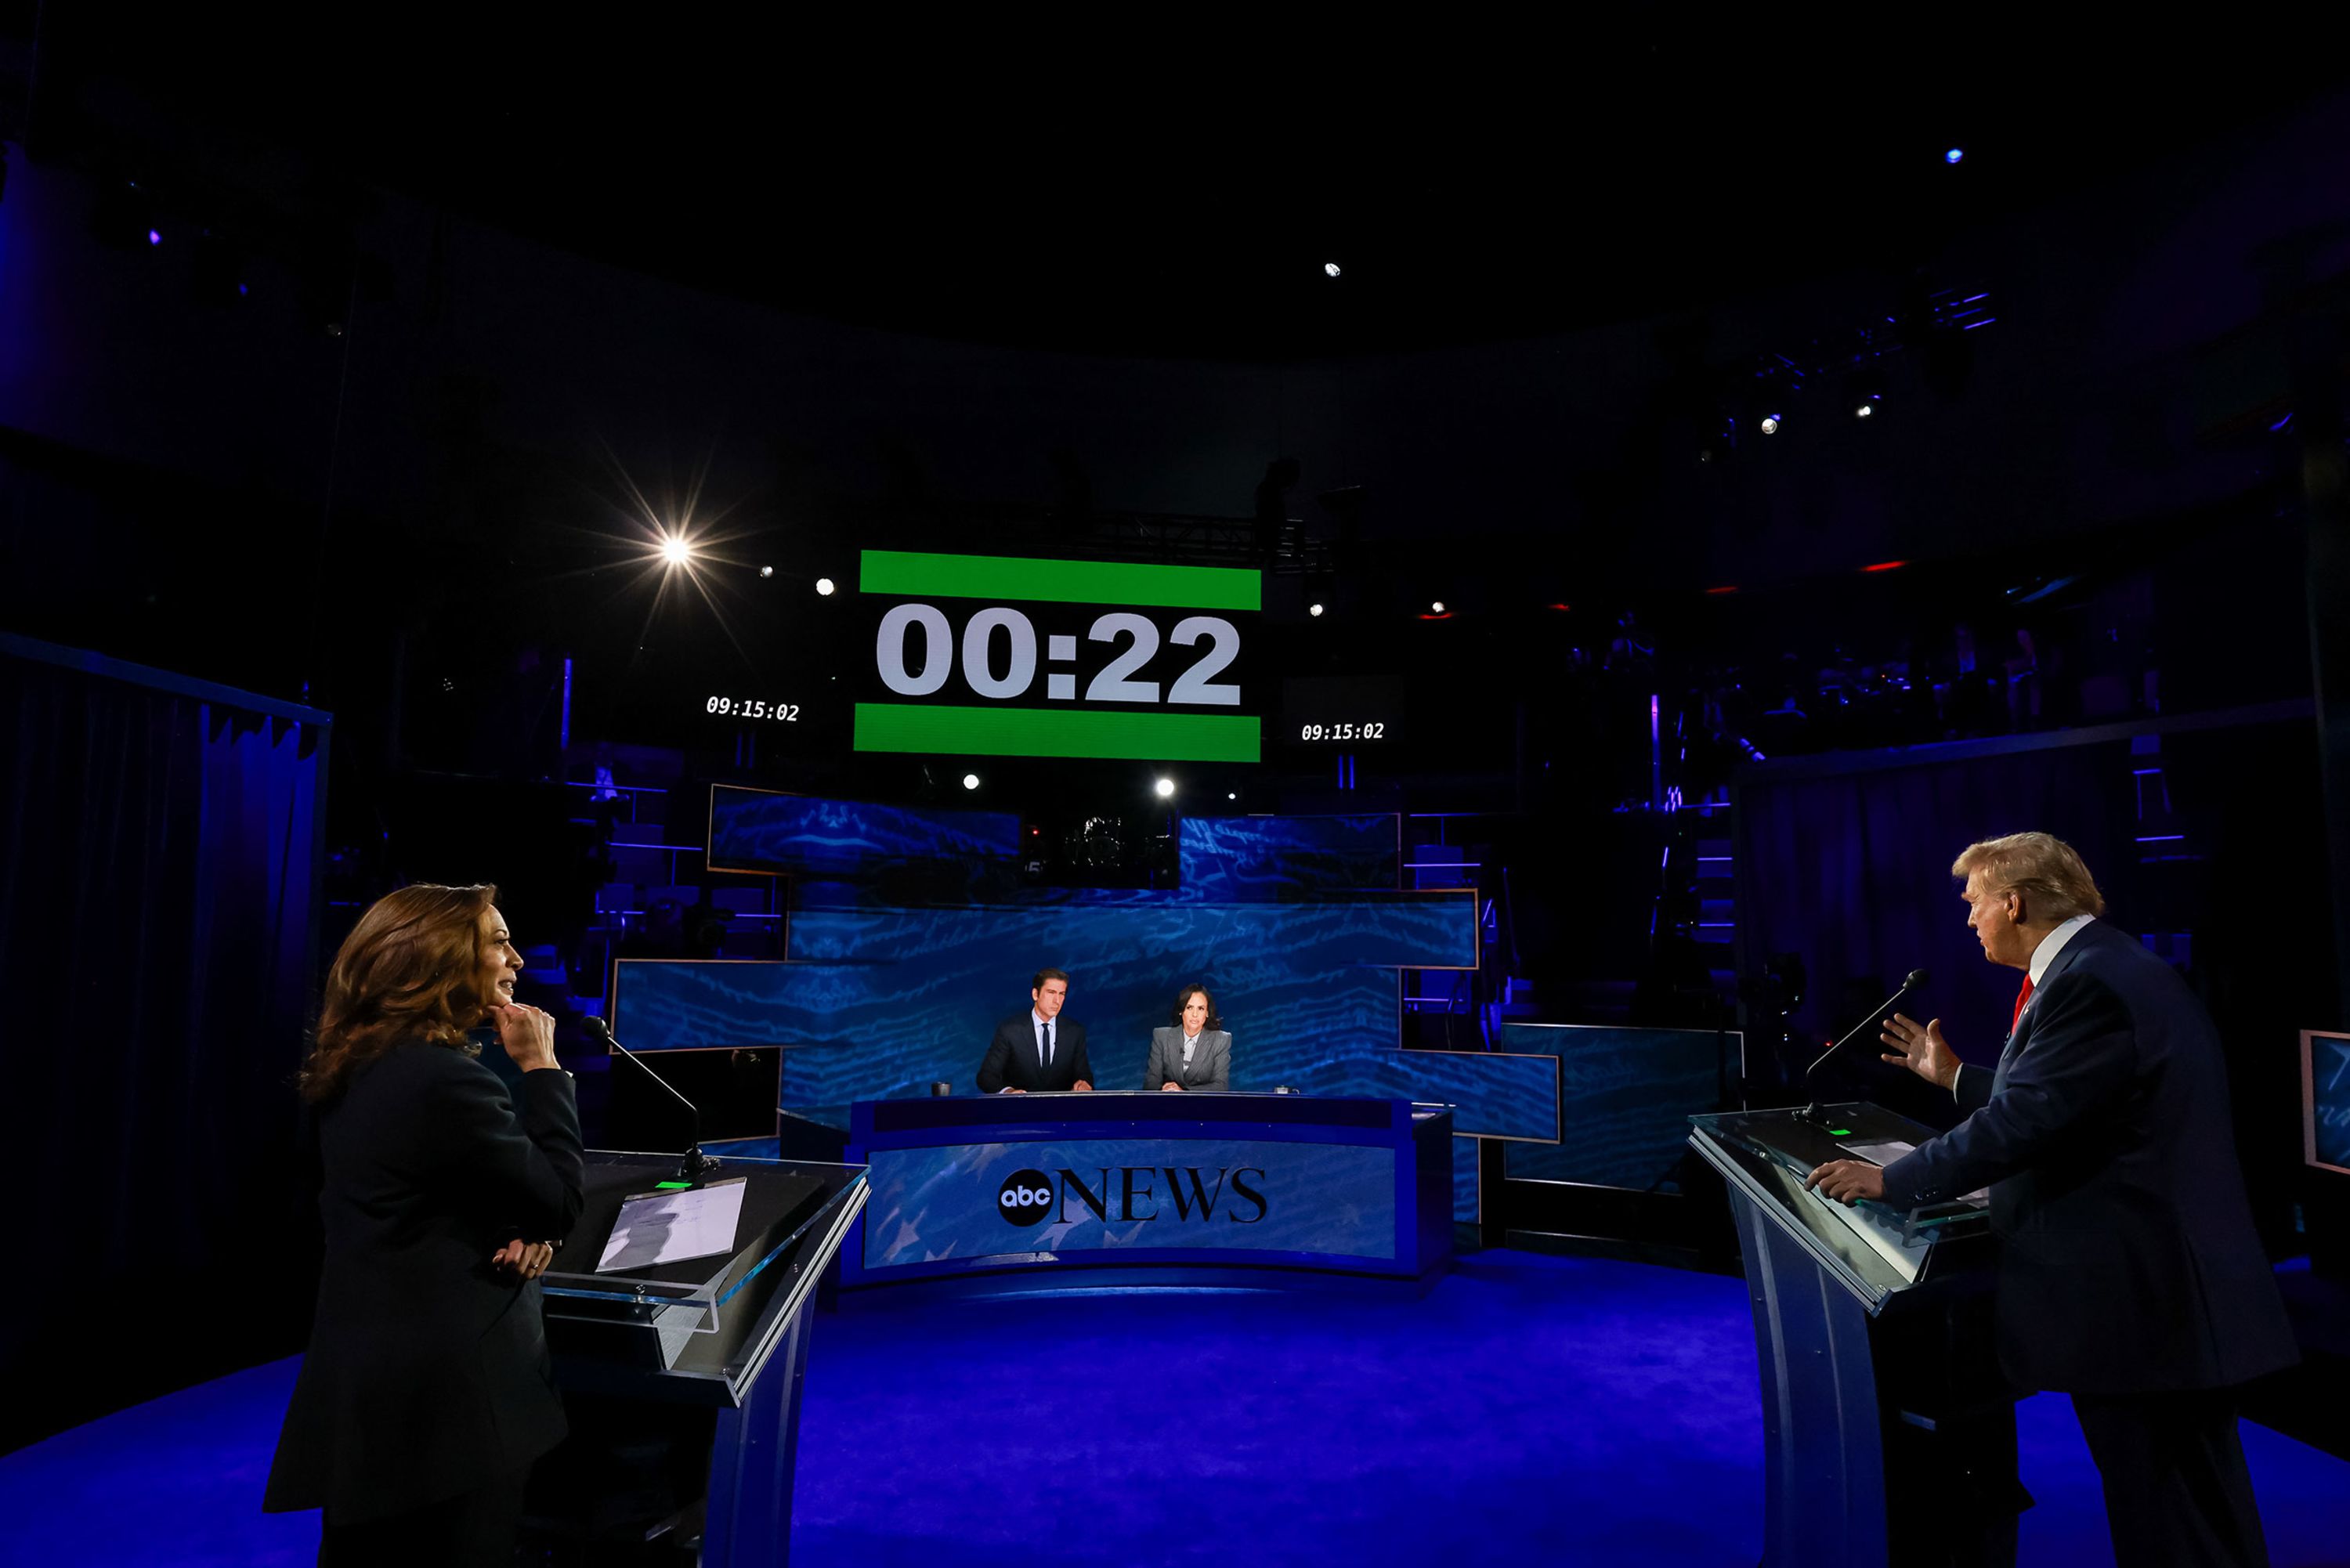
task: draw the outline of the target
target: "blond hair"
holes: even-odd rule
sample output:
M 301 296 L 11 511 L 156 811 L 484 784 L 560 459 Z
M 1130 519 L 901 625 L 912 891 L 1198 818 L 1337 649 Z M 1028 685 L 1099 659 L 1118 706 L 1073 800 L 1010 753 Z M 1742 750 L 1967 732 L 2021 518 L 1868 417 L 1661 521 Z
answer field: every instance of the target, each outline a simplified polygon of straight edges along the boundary
M 2102 916 L 2106 904 L 2085 862 L 2069 845 L 2047 833 L 2027 832 L 1971 843 L 1953 862 L 1951 874 L 1962 878 L 1981 870 L 1986 888 L 1994 892 L 2019 891 L 2026 894 L 2032 920 L 2058 922 L 2076 915 Z

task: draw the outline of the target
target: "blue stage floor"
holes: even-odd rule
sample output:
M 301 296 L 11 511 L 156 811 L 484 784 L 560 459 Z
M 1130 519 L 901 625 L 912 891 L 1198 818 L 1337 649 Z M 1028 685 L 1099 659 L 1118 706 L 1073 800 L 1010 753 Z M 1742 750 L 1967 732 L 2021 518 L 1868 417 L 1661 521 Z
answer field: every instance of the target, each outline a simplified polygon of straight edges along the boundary
M 801 1568 L 879 1568 L 883 1565 L 1523 1562 L 1751 1568 L 1760 1551 L 1761 1436 L 1751 1324 L 1739 1282 L 1651 1267 L 1503 1252 L 1473 1255 L 1422 1300 L 1352 1293 L 1086 1294 L 1035 1299 L 858 1303 L 819 1322 L 805 1403 L 794 1561 Z M 262 1516 L 257 1500 L 295 1365 L 289 1360 L 187 1390 L 0 1459 L 0 1560 L 11 1564 L 307 1564 L 316 1549 L 316 1516 Z M 2075 1568 L 2109 1562 L 2096 1480 L 2066 1402 L 2044 1395 L 2021 1407 L 2024 1480 L 2041 1501 L 2023 1520 L 2022 1563 Z M 2350 1465 L 2250 1425 L 2244 1439 L 2278 1568 L 2350 1565 Z

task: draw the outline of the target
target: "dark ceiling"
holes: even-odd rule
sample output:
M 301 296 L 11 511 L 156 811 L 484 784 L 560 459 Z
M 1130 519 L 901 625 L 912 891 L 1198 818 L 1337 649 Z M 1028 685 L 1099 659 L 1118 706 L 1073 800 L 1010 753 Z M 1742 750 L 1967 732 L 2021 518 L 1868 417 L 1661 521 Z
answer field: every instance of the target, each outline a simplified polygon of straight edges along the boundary
M 953 337 L 1097 351 L 1259 360 L 1513 337 L 1698 306 L 1828 269 L 1907 270 L 1970 223 L 2045 203 L 2185 145 L 2292 108 L 2341 74 L 2280 46 L 2065 49 L 2036 36 L 2030 55 L 1958 22 L 1932 38 L 1759 28 L 1737 36 L 1682 20 L 1601 35 L 1473 24 L 1409 38 L 1335 29 L 1197 34 L 1076 16 L 1055 31 L 950 35 L 911 12 L 848 36 L 789 18 L 634 7 L 610 24 L 363 0 L 286 16 L 50 0 L 17 10 L 18 54 L 38 31 L 35 151 L 191 166 L 218 150 L 275 143 L 323 166 L 630 269 L 798 311 Z

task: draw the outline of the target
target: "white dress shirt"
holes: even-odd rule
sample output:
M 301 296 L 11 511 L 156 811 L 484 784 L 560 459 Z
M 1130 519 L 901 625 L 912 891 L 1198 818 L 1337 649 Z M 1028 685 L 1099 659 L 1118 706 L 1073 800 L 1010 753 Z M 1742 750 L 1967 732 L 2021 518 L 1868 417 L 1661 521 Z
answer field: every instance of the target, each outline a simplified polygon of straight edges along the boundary
M 1182 1064 L 1187 1067 L 1191 1064 L 1199 1037 L 1197 1034 L 1186 1034 L 1183 1039 L 1182 1047 Z

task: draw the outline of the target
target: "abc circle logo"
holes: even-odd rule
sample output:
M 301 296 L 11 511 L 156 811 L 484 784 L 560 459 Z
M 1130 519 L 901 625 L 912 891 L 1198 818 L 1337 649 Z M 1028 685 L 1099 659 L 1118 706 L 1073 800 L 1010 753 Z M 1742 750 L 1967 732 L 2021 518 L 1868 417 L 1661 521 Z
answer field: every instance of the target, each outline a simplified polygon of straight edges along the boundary
M 1004 1181 L 998 1193 L 999 1212 L 1009 1224 L 1021 1227 L 1034 1225 L 1046 1219 L 1053 1210 L 1055 1195 L 1049 1178 L 1043 1173 L 1033 1169 L 1024 1169 L 1014 1174 Z

